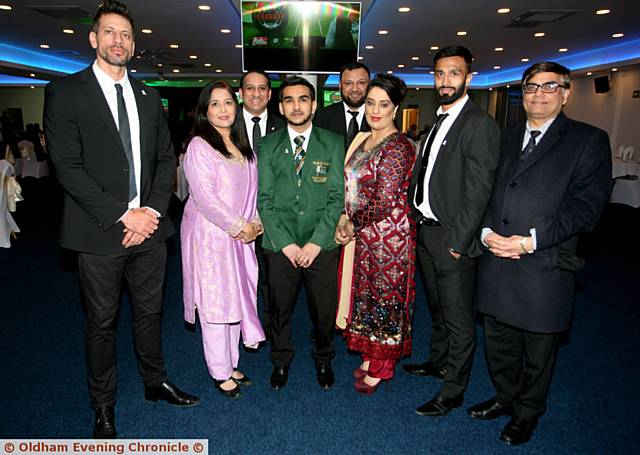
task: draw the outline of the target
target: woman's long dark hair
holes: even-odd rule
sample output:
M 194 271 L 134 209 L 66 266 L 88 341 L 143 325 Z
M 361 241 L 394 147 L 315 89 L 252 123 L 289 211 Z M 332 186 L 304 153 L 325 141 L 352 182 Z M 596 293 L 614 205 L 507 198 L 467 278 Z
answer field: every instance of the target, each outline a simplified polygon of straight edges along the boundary
M 227 91 L 235 103 L 236 109 L 236 115 L 231 128 L 231 140 L 245 158 L 249 161 L 254 161 L 254 154 L 247 139 L 246 132 L 241 130 L 243 127 L 238 120 L 242 113 L 233 89 L 229 84 L 224 81 L 217 81 L 211 83 L 204 87 L 199 96 L 194 117 L 193 127 L 189 135 L 189 142 L 196 136 L 200 137 L 227 158 L 233 157 L 228 150 L 220 133 L 212 126 L 207 117 L 212 91 L 215 89 L 223 89 Z

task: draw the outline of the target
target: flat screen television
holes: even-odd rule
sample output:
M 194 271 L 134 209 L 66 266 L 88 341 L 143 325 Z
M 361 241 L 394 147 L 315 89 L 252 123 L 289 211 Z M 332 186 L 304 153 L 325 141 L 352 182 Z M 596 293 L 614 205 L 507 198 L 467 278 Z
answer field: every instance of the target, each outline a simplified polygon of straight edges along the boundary
M 316 2 L 286 1 L 255 1 L 241 0 L 243 59 L 243 70 L 260 69 L 270 72 L 295 73 L 307 72 L 314 73 L 339 73 L 340 68 L 348 63 L 357 61 L 358 56 L 361 10 L 361 2 L 338 2 L 320 1 Z

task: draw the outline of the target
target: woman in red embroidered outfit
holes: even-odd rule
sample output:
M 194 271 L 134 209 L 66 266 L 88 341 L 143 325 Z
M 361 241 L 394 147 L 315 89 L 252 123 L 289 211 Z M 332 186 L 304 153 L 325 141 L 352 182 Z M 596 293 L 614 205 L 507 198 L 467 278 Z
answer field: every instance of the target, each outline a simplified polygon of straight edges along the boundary
M 365 116 L 371 128 L 371 133 L 360 133 L 352 143 L 346 158 L 345 171 L 345 212 L 336 230 L 336 242 L 344 245 L 341 266 L 341 300 L 348 303 L 348 314 L 344 322 L 339 311 L 337 325 L 345 328 L 344 334 L 348 348 L 361 353 L 363 363 L 354 371 L 356 391 L 367 394 L 373 393 L 381 382 L 392 379 L 396 362 L 411 351 L 411 320 L 415 295 L 414 271 L 415 255 L 415 226 L 409 216 L 410 210 L 406 194 L 416 155 L 414 145 L 394 126 L 394 117 L 407 91 L 405 83 L 395 76 L 379 75 L 371 82 L 365 103 Z

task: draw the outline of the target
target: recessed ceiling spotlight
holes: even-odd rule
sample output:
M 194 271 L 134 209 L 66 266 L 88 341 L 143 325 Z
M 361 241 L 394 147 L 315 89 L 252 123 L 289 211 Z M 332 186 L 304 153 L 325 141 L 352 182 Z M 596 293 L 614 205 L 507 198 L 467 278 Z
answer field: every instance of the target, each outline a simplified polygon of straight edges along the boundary
M 179 45 L 177 44 L 170 44 L 169 47 L 173 49 L 178 49 L 179 47 Z
M 403 64 L 398 64 L 397 67 L 399 68 L 403 68 L 406 66 Z
M 497 47 L 493 49 L 495 50 L 493 51 L 500 52 L 501 52 L 505 49 L 501 47 Z
M 213 65 L 210 63 L 204 63 L 204 66 L 206 67 L 210 67 Z
M 398 11 L 402 13 L 406 13 L 411 11 L 411 8 L 407 7 L 402 7 L 398 8 Z
M 438 50 L 439 48 L 439 46 L 437 46 L 433 45 L 435 46 L 430 46 L 430 50 Z
M 31 85 L 33 86 L 30 86 L 30 89 L 35 89 L 35 86 Z
M 429 71 L 429 75 L 430 74 L 432 75 L 436 73 L 432 70 L 433 71 Z
M 499 14 L 505 14 L 510 12 L 511 11 L 510 8 L 501 8 L 497 10 L 498 15 Z
M 389 33 L 388 30 L 378 30 L 378 34 L 381 35 L 387 35 Z
M 420 87 L 416 87 L 416 89 L 414 90 L 419 91 L 420 89 Z
M 0 10 L 9 11 L 13 10 L 11 9 L 13 8 L 9 5 L 5 4 L 0 4 Z
M 493 66 L 494 71 L 495 70 L 497 70 L 501 69 L 501 66 L 497 65 L 495 66 Z
M 417 56 L 413 56 L 412 55 L 411 60 L 415 61 L 419 60 L 419 57 Z
M 70 29 L 62 29 L 63 33 L 68 34 L 73 34 L 75 33 L 74 30 Z
M 224 34 L 226 34 L 231 33 L 231 30 L 229 29 L 220 29 L 220 32 Z
M 510 85 L 508 84 L 507 83 L 506 88 L 510 88 Z
M 199 57 L 196 55 L 189 55 L 189 58 L 192 59 L 196 59 Z
M 600 9 L 596 11 L 596 15 L 605 15 L 610 13 L 611 11 L 608 9 Z
M 221 73 L 222 71 L 222 69 L 216 69 L 215 72 L 217 73 Z
M 135 73 L 138 71 L 135 69 L 131 69 L 130 71 L 131 73 Z
M 474 75 L 478 75 L 479 74 L 478 71 L 473 71 L 472 74 Z
M 524 62 L 525 63 L 530 61 L 530 59 L 528 58 L 521 58 L 521 62 Z
M 547 34 L 544 32 L 536 32 L 534 35 L 534 37 L 543 37 Z
M 367 45 L 366 44 L 365 49 L 371 50 L 374 49 L 374 46 L 372 45 Z
M 587 72 L 586 74 L 587 76 L 591 76 L 592 74 L 592 72 Z
M 199 79 L 198 82 L 200 83 L 205 82 L 201 79 Z
M 358 55 L 357 60 L 363 60 L 364 57 L 360 56 L 359 57 Z
M 172 72 L 174 73 L 178 73 L 181 71 L 178 69 L 173 69 Z
M 494 89 L 491 87 L 490 86 L 489 91 L 492 91 Z
M 140 31 L 144 34 L 151 34 L 152 32 L 152 30 L 150 29 L 143 29 Z
M 211 6 L 202 4 L 204 5 L 198 5 L 198 9 L 202 11 L 209 11 L 211 10 Z
M 459 36 L 466 36 L 467 34 L 467 32 L 462 30 L 460 32 L 459 30 L 456 34 Z
M 157 64 L 158 67 L 162 67 L 164 65 L 160 63 Z
M 42 44 L 41 43 L 40 48 L 44 49 L 48 49 L 51 47 L 47 44 Z
M 241 44 L 237 44 L 236 43 L 235 48 L 242 49 L 243 45 Z
M 30 73 L 29 75 L 30 77 L 34 77 L 37 76 L 33 73 Z
M 389 74 L 393 74 L 393 71 L 391 70 L 387 70 L 386 73 Z
M 612 38 L 620 38 L 624 36 L 624 34 L 622 33 L 614 33 L 613 35 L 612 33 Z
M 612 68 L 612 70 L 610 71 L 614 72 L 618 71 L 618 68 Z
M 558 52 L 567 52 L 568 50 L 568 48 L 560 48 L 559 47 Z

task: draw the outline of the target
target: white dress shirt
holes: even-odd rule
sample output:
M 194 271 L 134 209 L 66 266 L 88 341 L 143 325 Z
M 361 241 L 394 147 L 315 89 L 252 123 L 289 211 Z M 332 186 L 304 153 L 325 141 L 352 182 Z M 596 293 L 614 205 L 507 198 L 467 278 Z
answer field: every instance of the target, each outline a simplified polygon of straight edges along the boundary
M 133 159 L 137 193 L 136 197 L 131 200 L 128 205 L 129 209 L 140 207 L 141 183 L 141 161 L 140 138 L 140 125 L 137 106 L 132 87 L 126 73 L 123 79 L 119 81 L 115 81 L 94 62 L 92 68 L 108 104 L 117 129 L 119 124 L 118 116 L 116 83 L 120 84 L 123 89 L 123 95 L 127 111 L 130 128 Z
M 311 124 L 306 130 L 301 133 L 299 133 L 292 129 L 290 125 L 287 126 L 290 142 L 292 152 L 297 148 L 297 146 L 294 141 L 295 137 L 300 136 L 304 136 L 303 150 L 308 153 L 308 147 L 309 139 L 313 125 Z
M 429 185 L 435 162 L 436 162 L 441 146 L 444 142 L 446 135 L 464 107 L 470 98 L 466 95 L 445 112 L 441 106 L 437 111 L 437 114 L 449 114 L 442 122 L 433 141 L 430 151 L 422 150 L 423 160 L 428 158 L 427 166 L 423 188 L 425 192 L 423 202 L 417 207 L 424 217 L 438 220 L 431 207 L 429 201 Z M 425 139 L 425 148 L 429 138 Z M 414 193 L 414 204 L 416 202 Z
M 357 111 L 359 115 L 356 115 L 356 119 L 358 127 L 358 131 L 360 131 L 364 117 L 364 112 L 365 108 L 364 103 L 358 108 L 354 109 L 348 106 L 346 103 L 342 102 L 345 114 L 346 126 L 346 131 L 349 132 L 349 126 L 352 116 L 348 111 Z
M 254 123 L 252 119 L 254 115 L 250 113 L 243 107 L 242 109 L 242 113 L 244 120 L 246 132 L 248 137 L 251 149 L 255 150 L 253 142 L 253 127 Z M 260 121 L 258 122 L 260 130 L 260 136 L 263 137 L 265 136 L 267 129 L 267 124 L 268 110 L 266 109 L 257 117 L 260 117 Z

